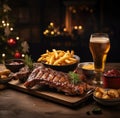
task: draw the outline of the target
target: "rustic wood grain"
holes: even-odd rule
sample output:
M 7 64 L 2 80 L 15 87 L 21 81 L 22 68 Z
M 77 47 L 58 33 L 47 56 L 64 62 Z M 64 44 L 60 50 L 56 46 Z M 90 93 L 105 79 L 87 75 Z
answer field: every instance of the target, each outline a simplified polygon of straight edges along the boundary
M 8 86 L 12 88 L 26 93 L 32 95 L 43 98 L 50 100 L 54 102 L 55 102 L 65 105 L 72 107 L 78 106 L 80 104 L 86 101 L 92 94 L 93 93 L 87 94 L 87 91 L 85 94 L 78 96 L 69 96 L 59 92 L 53 89 L 47 88 L 41 88 L 37 86 L 36 86 L 31 89 L 28 89 L 24 86 L 23 82 L 22 84 L 19 80 L 10 80 L 12 81 L 8 82 Z

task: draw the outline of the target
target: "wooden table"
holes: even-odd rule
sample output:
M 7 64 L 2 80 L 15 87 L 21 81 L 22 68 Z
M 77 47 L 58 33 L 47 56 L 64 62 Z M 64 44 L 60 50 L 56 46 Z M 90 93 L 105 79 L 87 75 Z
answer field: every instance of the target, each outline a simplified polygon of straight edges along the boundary
M 45 99 L 40 98 L 24 93 L 7 87 L 6 89 L 0 90 L 0 118 L 81 118 L 97 118 L 95 117 L 102 118 L 114 118 L 112 117 L 119 118 L 120 116 L 120 106 L 104 106 L 97 103 L 92 99 L 92 97 L 82 104 L 75 108 L 71 108 L 49 101 Z M 108 63 L 106 66 L 106 70 L 114 68 L 116 68 L 120 69 L 120 63 Z M 93 114 L 92 111 L 94 107 L 98 107 L 101 108 L 102 112 L 102 114 Z

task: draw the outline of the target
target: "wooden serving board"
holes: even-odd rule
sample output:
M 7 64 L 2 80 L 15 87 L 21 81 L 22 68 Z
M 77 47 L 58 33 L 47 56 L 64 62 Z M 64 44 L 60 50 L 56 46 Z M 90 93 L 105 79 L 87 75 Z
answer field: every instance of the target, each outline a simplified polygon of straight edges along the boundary
M 44 88 L 41 88 L 37 86 L 32 88 L 33 89 L 28 89 L 22 84 L 24 83 L 22 83 L 18 80 L 12 80 L 8 82 L 8 86 L 11 88 L 16 89 L 16 90 L 24 92 L 29 94 L 32 95 L 42 98 L 58 103 L 71 107 L 75 107 L 83 103 L 87 100 L 89 99 L 92 94 L 92 93 L 87 94 L 86 92 L 84 95 L 78 96 L 69 96 L 65 95 L 62 93 L 60 93 L 55 90 L 50 89 L 46 88 L 48 89 Z

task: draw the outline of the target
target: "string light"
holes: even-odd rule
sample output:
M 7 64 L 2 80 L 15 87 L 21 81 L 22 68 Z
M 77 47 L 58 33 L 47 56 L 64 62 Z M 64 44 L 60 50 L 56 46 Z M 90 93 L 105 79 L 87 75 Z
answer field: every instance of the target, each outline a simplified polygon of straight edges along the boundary
M 51 31 L 51 35 L 54 35 L 55 32 L 53 31 Z
M 53 26 L 55 24 L 52 22 L 51 21 L 50 26 Z
M 9 23 L 5 24 L 8 26 L 9 26 Z
M 60 35 L 60 32 L 58 30 L 57 34 Z
M 1 15 L 3 15 L 0 19 L 0 27 L 2 32 L 1 35 L 3 41 L 1 42 L 0 47 L 1 47 L 0 52 L 1 53 L 0 56 L 0 63 L 4 61 L 5 59 L 14 58 L 20 58 L 25 56 L 25 53 L 29 51 L 29 45 L 27 44 L 27 40 L 26 42 L 22 47 L 22 43 L 24 43 L 24 41 L 21 41 L 19 44 L 18 40 L 21 39 L 17 36 L 14 36 L 17 34 L 13 32 L 14 28 L 14 24 L 13 23 L 12 18 L 8 18 L 11 17 L 9 13 L 9 12 L 13 10 L 6 4 L 7 3 L 3 1 L 1 5 Z M 16 51 L 17 49 L 17 47 L 19 51 L 18 52 Z M 19 45 L 16 44 L 18 43 Z M 23 52 L 24 54 L 21 53 Z M 21 46 L 20 44 L 21 42 Z
M 3 58 L 6 56 L 4 52 L 2 55 Z
M 11 26 L 10 31 L 13 31 L 13 28 Z
M 77 26 L 73 26 L 75 27 L 73 28 L 77 30 L 79 28 Z
M 25 54 L 20 55 L 22 56 L 23 59 L 25 56 Z
M 4 22 L 6 21 L 2 20 L 2 24 L 6 23 Z
M 65 32 L 68 30 L 65 28 L 62 30 Z
M 79 27 L 78 25 L 78 29 L 82 30 L 80 29 L 84 28 L 80 25 Z
M 45 35 L 49 33 L 49 30 L 45 30 L 43 34 Z
M 17 40 L 21 39 L 17 36 L 16 39 Z
M 5 27 L 6 25 L 4 22 L 3 26 Z

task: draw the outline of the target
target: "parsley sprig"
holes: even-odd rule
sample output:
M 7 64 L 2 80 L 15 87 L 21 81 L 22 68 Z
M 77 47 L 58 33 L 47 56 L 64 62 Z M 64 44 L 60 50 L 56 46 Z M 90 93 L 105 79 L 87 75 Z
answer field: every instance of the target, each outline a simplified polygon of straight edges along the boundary
M 31 69 L 33 69 L 33 62 L 30 56 L 26 55 L 25 56 L 25 60 L 24 61 L 27 66 Z
M 71 83 L 76 84 L 80 83 L 81 81 L 81 80 L 78 74 L 74 72 L 70 71 L 68 74 L 70 78 L 71 82 Z

